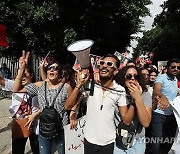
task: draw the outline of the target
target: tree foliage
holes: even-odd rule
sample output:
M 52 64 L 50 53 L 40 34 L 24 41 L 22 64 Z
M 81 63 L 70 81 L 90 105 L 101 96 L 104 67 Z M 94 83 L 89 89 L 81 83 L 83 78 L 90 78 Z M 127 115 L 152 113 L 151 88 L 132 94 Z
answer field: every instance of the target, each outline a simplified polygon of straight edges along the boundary
M 172 58 L 180 58 L 180 53 L 179 55 L 180 48 L 179 43 L 180 45 L 180 1 L 176 0 L 167 0 L 169 1 L 165 1 L 163 5 L 162 4 L 163 11 L 158 15 L 156 17 L 153 24 L 154 28 L 151 30 L 146 32 L 143 37 L 139 41 L 139 43 L 136 49 L 137 52 L 142 50 L 145 51 L 151 51 L 155 52 L 155 61 L 160 60 L 166 60 Z
M 7 25 L 7 35 L 9 44 L 9 48 L 6 49 L 2 48 L 1 52 L 5 55 L 14 55 L 19 56 L 22 49 L 29 50 L 41 55 L 53 50 L 56 57 L 61 57 L 61 61 L 66 62 L 72 59 L 72 54 L 66 51 L 68 45 L 76 40 L 88 38 L 94 40 L 95 44 L 92 49 L 92 54 L 102 55 L 116 51 L 122 52 L 129 44 L 132 38 L 132 34 L 136 33 L 141 29 L 140 25 L 142 22 L 140 18 L 149 15 L 149 11 L 146 6 L 146 5 L 150 4 L 150 0 L 109 0 L 105 1 L 87 0 L 38 0 L 1 0 L 0 7 L 0 23 Z

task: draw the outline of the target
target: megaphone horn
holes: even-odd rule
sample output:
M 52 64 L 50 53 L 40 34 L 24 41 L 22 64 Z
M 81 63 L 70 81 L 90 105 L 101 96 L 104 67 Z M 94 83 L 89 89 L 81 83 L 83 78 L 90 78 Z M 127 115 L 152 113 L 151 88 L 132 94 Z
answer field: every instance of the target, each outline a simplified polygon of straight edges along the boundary
M 81 68 L 88 68 L 90 65 L 89 55 L 91 47 L 94 43 L 94 41 L 87 39 L 83 40 L 80 40 L 75 42 L 71 44 L 67 47 L 67 50 L 71 52 L 75 55 L 78 60 L 79 64 L 80 64 Z

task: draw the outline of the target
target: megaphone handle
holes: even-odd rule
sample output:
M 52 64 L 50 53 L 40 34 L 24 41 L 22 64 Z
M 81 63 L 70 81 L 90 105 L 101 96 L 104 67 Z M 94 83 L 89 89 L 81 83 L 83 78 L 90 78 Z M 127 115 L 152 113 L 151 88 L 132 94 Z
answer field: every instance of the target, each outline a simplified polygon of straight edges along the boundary
M 90 92 L 90 96 L 93 96 L 94 92 L 94 85 L 95 83 L 93 78 L 91 81 Z

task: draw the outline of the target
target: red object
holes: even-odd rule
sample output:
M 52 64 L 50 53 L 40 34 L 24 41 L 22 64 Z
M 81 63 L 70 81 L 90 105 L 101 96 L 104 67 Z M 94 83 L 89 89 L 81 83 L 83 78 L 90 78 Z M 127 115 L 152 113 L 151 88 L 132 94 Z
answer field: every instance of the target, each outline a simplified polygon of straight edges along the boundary
M 0 46 L 8 47 L 8 43 L 6 39 L 6 29 L 7 29 L 5 25 L 1 24 L 0 25 Z
M 180 88 L 180 81 L 178 81 L 178 88 Z

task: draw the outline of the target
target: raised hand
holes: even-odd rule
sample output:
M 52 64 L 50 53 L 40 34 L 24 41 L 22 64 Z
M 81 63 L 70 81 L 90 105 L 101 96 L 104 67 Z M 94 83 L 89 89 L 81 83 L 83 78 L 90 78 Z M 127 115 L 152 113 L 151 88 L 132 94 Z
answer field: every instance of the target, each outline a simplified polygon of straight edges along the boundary
M 142 94 L 142 90 L 141 86 L 137 83 L 130 83 L 128 87 L 128 89 L 132 98 L 135 100 L 141 98 Z
M 45 61 L 44 58 L 42 58 L 39 64 L 39 67 L 43 68 L 44 66 Z
M 30 53 L 31 52 L 27 52 L 27 54 L 23 49 L 22 54 L 22 55 L 19 59 L 19 68 L 21 69 L 22 68 L 26 68 L 27 63 L 28 65 L 28 60 Z
M 77 86 L 80 87 L 84 85 L 88 80 L 90 75 L 89 74 L 89 70 L 87 69 L 83 69 L 83 70 L 78 72 L 77 75 Z

